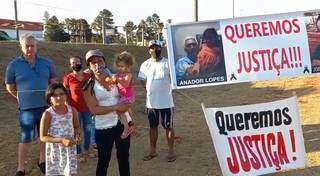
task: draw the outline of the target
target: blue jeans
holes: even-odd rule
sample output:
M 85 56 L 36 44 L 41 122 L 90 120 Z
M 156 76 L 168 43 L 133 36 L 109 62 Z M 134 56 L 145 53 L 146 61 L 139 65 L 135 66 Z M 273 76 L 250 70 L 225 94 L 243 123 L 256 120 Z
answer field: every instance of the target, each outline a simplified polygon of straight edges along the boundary
M 21 129 L 20 136 L 20 142 L 23 143 L 28 143 L 36 139 L 39 135 L 40 121 L 43 113 L 46 109 L 48 107 L 38 107 L 40 108 L 36 108 L 24 110 L 19 109 L 19 121 Z
M 92 116 L 92 123 L 91 138 L 91 143 L 92 145 L 96 145 L 95 134 L 95 118 L 96 117 Z
M 78 112 L 78 115 L 80 126 L 83 130 L 83 147 L 85 151 L 89 150 L 91 142 L 92 128 L 93 128 L 92 123 L 92 114 L 89 112 Z M 81 152 L 81 145 L 77 145 L 77 153 L 80 154 Z

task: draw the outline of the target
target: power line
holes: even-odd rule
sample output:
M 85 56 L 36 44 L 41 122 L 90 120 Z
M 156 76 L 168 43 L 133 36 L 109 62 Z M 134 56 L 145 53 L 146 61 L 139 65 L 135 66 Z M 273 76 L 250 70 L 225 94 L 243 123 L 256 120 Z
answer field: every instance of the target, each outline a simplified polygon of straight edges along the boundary
M 73 9 L 64 8 L 56 6 L 52 6 L 39 3 L 36 3 L 28 1 L 24 1 L 24 2 L 37 6 L 44 7 L 48 7 L 49 8 L 62 10 L 66 11 L 70 12 L 68 11 L 79 12 Z

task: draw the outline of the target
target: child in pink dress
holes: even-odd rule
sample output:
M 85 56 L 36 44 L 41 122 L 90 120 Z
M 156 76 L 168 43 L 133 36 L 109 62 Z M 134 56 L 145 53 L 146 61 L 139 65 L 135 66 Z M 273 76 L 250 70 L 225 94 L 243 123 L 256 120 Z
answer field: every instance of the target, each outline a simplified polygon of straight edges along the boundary
M 134 101 L 135 97 L 134 96 L 133 75 L 131 72 L 131 69 L 134 63 L 134 58 L 129 52 L 125 51 L 120 54 L 116 57 L 115 65 L 117 68 L 118 73 L 115 76 L 106 78 L 106 80 L 107 84 L 111 85 L 112 84 L 117 84 L 119 94 L 120 98 L 118 103 L 121 104 L 126 104 L 131 105 Z M 118 113 L 119 117 L 120 115 L 120 120 L 124 126 L 124 130 L 121 136 L 121 138 L 125 138 L 129 136 L 133 131 L 133 122 L 131 121 L 128 123 L 127 115 L 129 114 L 130 117 L 132 117 L 132 113 L 130 108 L 128 112 Z
M 120 98 L 119 100 L 119 104 L 127 104 L 131 105 L 134 101 L 135 99 L 134 95 L 133 76 L 131 72 L 131 69 L 134 63 L 134 57 L 128 52 L 125 51 L 123 52 L 117 56 L 116 61 L 115 61 L 118 72 L 116 75 L 116 79 Z M 125 138 L 130 135 L 133 131 L 133 125 L 132 121 L 128 123 L 128 121 L 124 122 L 124 130 L 121 136 L 123 138 Z M 122 117 L 121 119 L 128 119 L 123 117 L 126 116 L 125 113 L 121 113 L 118 115 L 122 116 Z M 130 116 L 131 117 L 132 117 L 132 113 L 130 108 L 128 112 Z

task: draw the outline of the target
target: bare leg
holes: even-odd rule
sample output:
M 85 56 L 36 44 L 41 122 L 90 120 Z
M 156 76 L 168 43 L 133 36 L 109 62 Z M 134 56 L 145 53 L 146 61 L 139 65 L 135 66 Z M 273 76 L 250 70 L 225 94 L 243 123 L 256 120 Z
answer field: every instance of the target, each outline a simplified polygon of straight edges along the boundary
M 18 166 L 17 170 L 19 171 L 23 171 L 25 170 L 25 166 L 26 156 L 28 155 L 30 146 L 31 146 L 31 142 L 27 143 L 19 143 L 18 150 Z
M 131 108 L 131 106 L 128 110 L 128 112 L 131 118 L 133 117 L 133 112 Z
M 168 162 L 169 160 L 172 161 L 170 160 L 174 161 L 175 159 L 174 144 L 175 134 L 173 129 L 166 129 L 166 136 L 169 149 L 168 156 Z
M 150 128 L 149 134 L 150 138 L 150 155 L 155 155 L 156 153 L 156 147 L 158 136 L 158 129 L 157 127 L 155 128 Z
M 126 115 L 124 114 L 126 113 L 120 113 L 119 115 L 118 113 L 119 119 L 124 126 L 124 129 L 121 135 L 121 138 L 124 139 L 128 137 L 128 135 L 130 135 L 129 131 L 129 127 Z

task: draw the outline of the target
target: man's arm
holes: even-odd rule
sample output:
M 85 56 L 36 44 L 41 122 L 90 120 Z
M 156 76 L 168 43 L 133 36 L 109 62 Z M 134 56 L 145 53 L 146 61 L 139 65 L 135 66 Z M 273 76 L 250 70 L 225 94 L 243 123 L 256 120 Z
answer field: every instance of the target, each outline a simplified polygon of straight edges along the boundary
M 17 94 L 16 85 L 14 84 L 6 84 L 6 88 L 9 93 L 14 97 L 17 98 Z
M 138 75 L 138 79 L 140 82 L 143 88 L 146 88 L 146 78 L 147 80 L 146 72 L 145 70 L 147 69 L 145 65 L 145 61 L 140 67 L 140 69 Z

